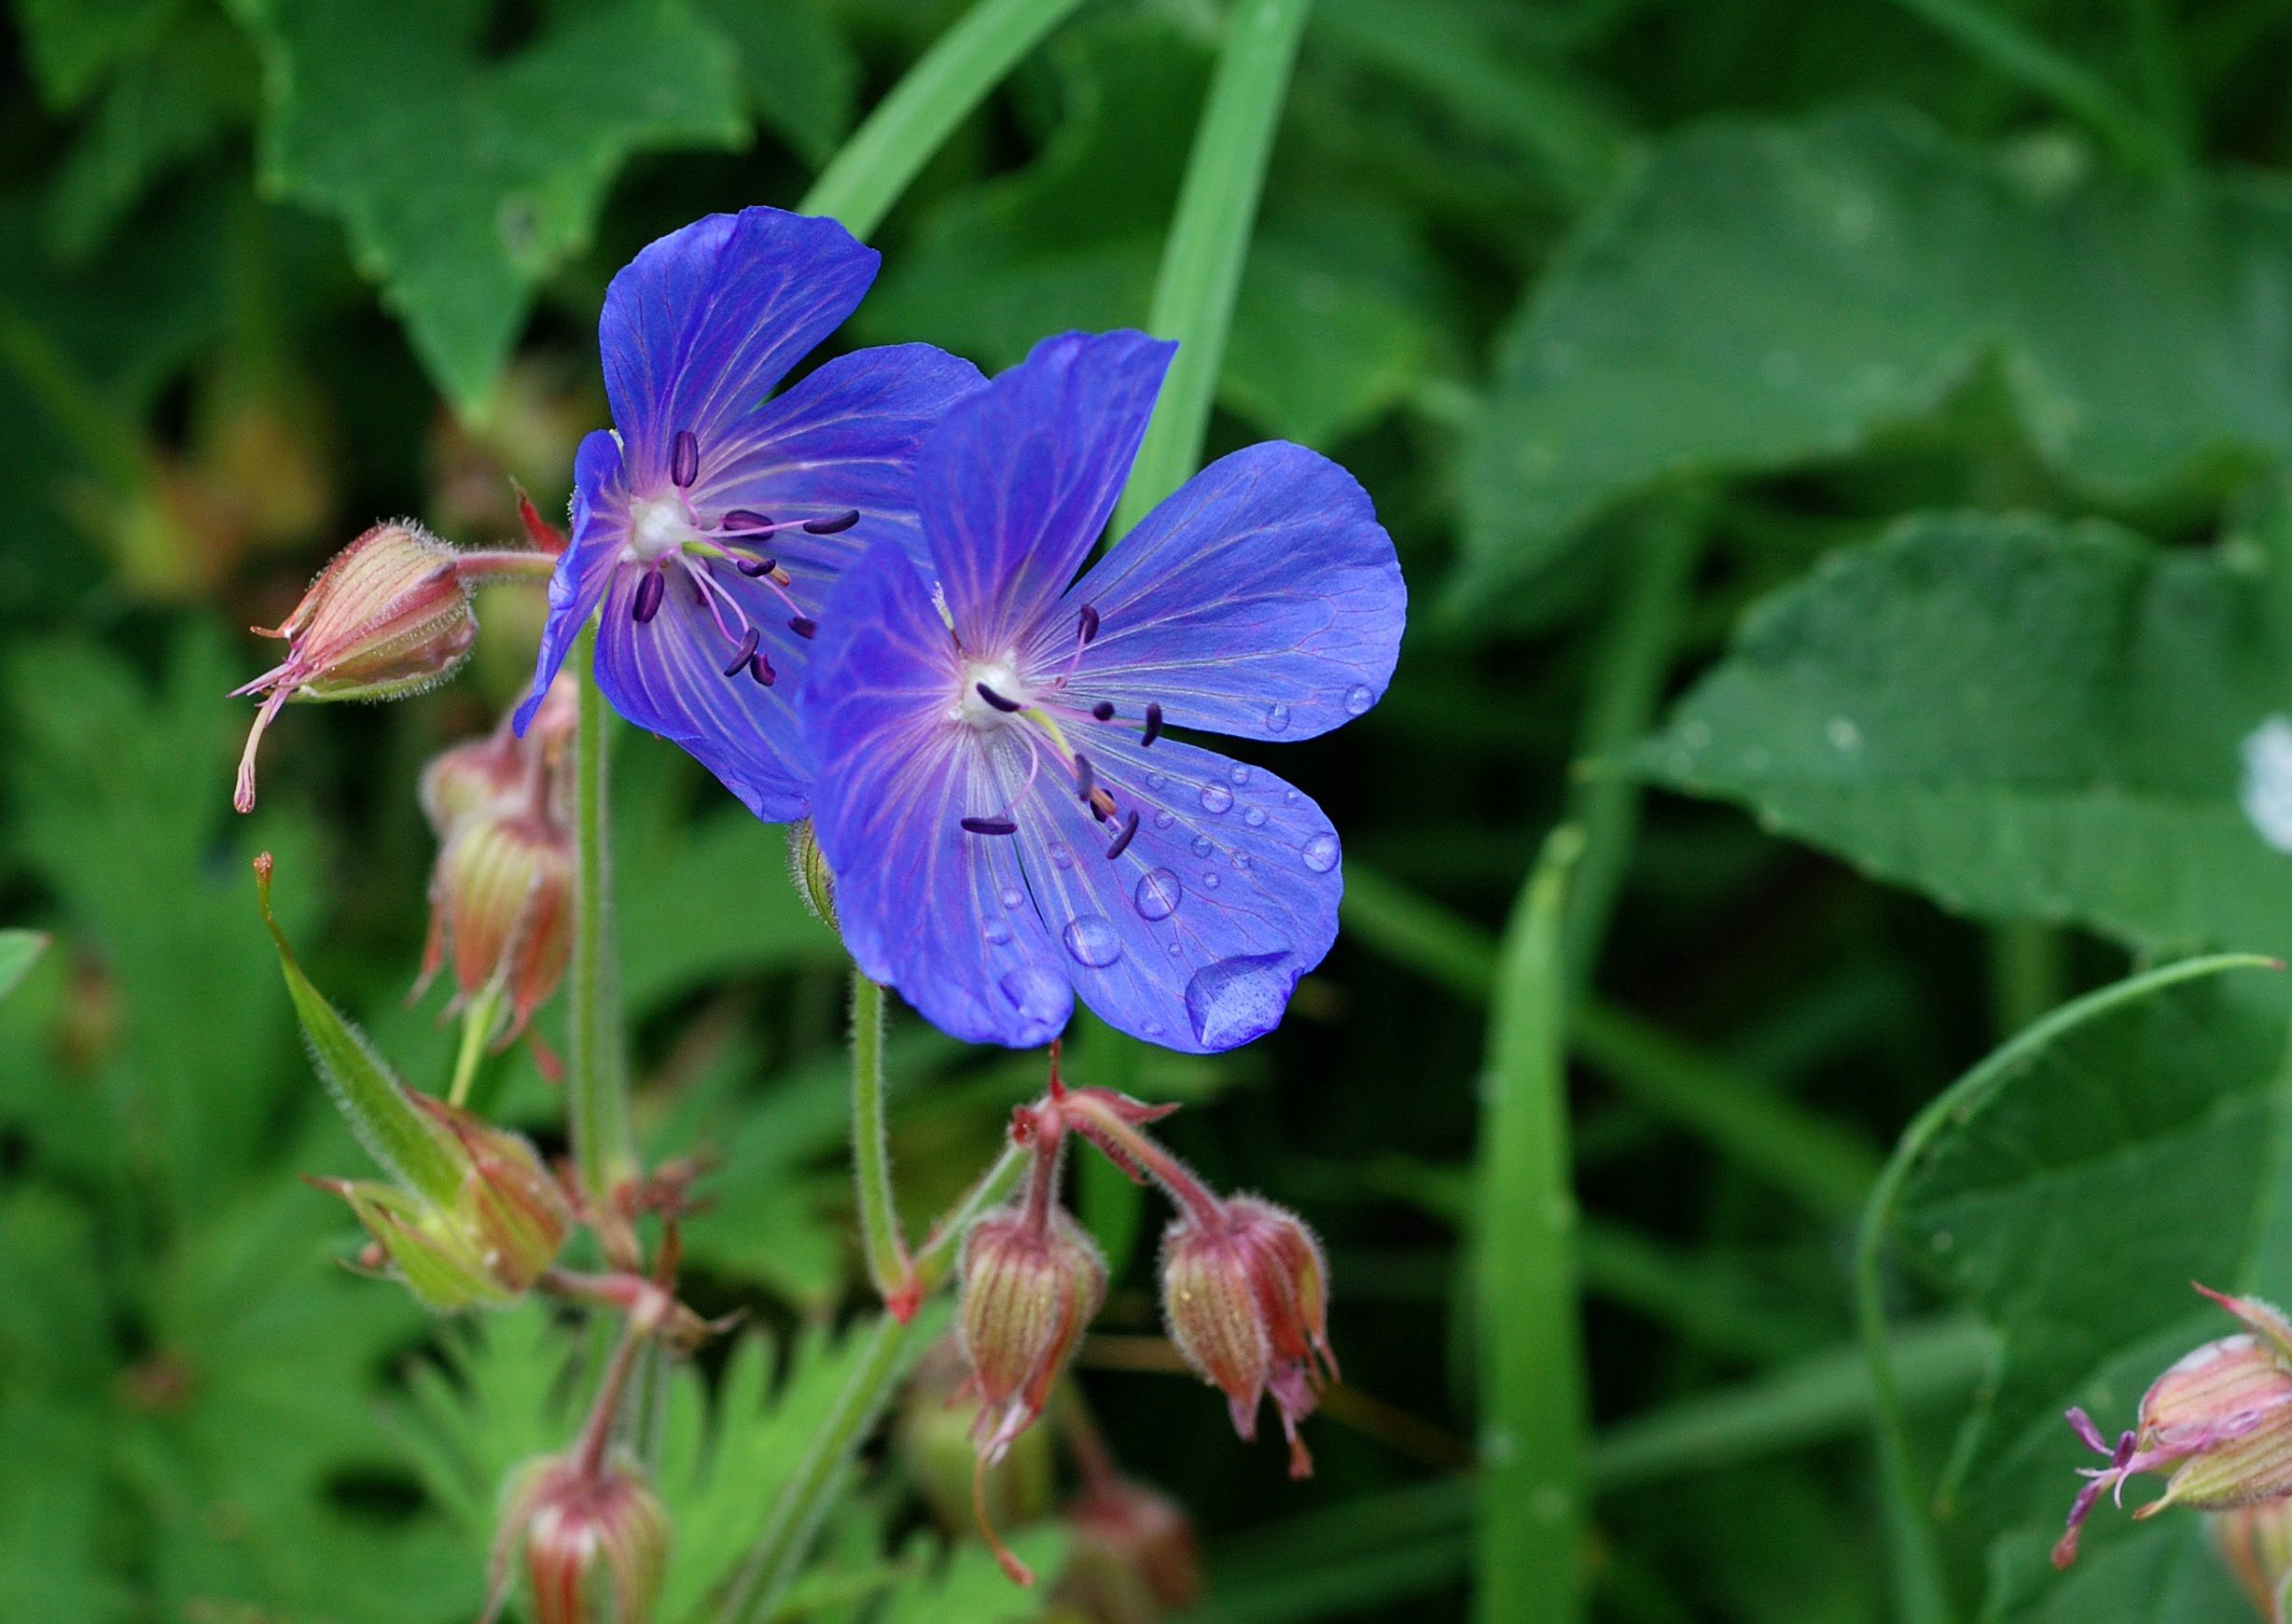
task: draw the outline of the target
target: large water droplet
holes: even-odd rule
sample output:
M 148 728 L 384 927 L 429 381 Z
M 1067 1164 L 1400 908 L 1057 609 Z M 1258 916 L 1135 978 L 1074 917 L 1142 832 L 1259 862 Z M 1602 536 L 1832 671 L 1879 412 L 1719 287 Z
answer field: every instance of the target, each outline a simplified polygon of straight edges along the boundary
M 1063 927 L 1063 939 L 1067 950 L 1077 962 L 1089 967 L 1103 968 L 1113 964 L 1119 958 L 1121 951 L 1120 939 L 1113 925 L 1102 916 L 1090 914 L 1077 917 Z
M 1267 815 L 1263 810 L 1252 806 L 1244 812 L 1243 820 L 1246 825 L 1252 827 L 1260 827 L 1267 822 Z
M 1175 814 L 1167 809 L 1162 809 L 1156 812 L 1153 821 L 1155 828 L 1159 830 L 1166 830 L 1173 826 L 1175 821 Z
M 1022 893 L 1016 888 L 1007 887 L 1000 893 L 1000 900 L 1006 909 L 1017 909 L 1021 905 L 1024 899 Z
M 990 918 L 985 923 L 983 929 L 986 939 L 991 943 L 998 946 L 1007 945 L 1012 940 L 1012 931 L 1005 922 L 998 918 Z
M 1215 962 L 1194 974 L 1185 989 L 1184 1001 L 1197 1040 L 1208 1049 L 1225 1049 L 1256 1037 L 1278 1025 L 1293 979 L 1280 968 L 1291 955 L 1285 951 L 1232 957 Z
M 1230 768 L 1229 775 L 1231 781 L 1236 786 L 1245 784 L 1251 776 L 1250 769 L 1245 766 L 1237 765 Z
M 1200 792 L 1200 801 L 1204 810 L 1214 814 L 1220 814 L 1228 811 L 1233 803 L 1233 798 L 1229 791 L 1220 784 L 1210 784 L 1202 786 Z
M 1285 704 L 1276 703 L 1269 708 L 1266 717 L 1266 727 L 1270 732 L 1279 733 L 1285 730 L 1289 723 L 1290 711 Z
M 1191 843 L 1191 852 L 1199 858 L 1207 858 L 1214 849 L 1213 844 L 1206 836 L 1198 836 Z
M 1064 1021 L 1069 1011 L 1069 992 L 1063 980 L 1035 965 L 1023 965 L 1003 975 L 997 986 L 1015 1010 L 1029 1020 L 1054 1028 Z
M 1134 891 L 1134 904 L 1139 914 L 1149 922 L 1166 919 L 1178 906 L 1183 896 L 1183 886 L 1178 877 L 1170 869 L 1158 868 L 1142 876 Z
M 1375 696 L 1367 685 L 1354 685 L 1344 697 L 1344 707 L 1349 715 L 1358 716 L 1372 707 Z
M 1337 866 L 1340 853 L 1340 842 L 1334 833 L 1326 831 L 1308 840 L 1300 850 L 1305 866 L 1315 873 L 1327 873 Z

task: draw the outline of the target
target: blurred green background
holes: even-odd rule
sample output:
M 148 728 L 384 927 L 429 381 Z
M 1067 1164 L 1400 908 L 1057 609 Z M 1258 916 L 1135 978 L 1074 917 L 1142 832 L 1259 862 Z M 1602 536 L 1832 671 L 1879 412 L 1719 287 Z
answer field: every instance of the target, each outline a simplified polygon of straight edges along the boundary
M 1268 756 L 1346 832 L 1349 929 L 1273 1039 L 1202 1062 L 1075 1034 L 1076 1075 L 1187 1105 L 1169 1139 L 1210 1178 L 1297 1206 L 1327 1240 L 1346 1383 L 1310 1427 L 1320 1472 L 1298 1486 L 1154 1345 L 1153 1207 L 1096 1165 L 1074 1195 L 1118 1271 L 1078 1384 L 1125 1468 L 1180 1498 L 1203 1542 L 1202 1623 L 1466 1616 L 1483 1337 L 1471 1289 L 1476 1136 L 1495 939 L 1547 829 L 1573 816 L 1591 837 L 1565 921 L 1591 1422 L 1591 1611 L 1604 1620 L 1932 1621 L 1903 1598 L 1854 1321 L 1854 1219 L 1896 1135 L 1952 1077 L 2067 997 L 2188 949 L 2292 949 L 2292 738 L 2263 725 L 2292 703 L 2292 193 L 2291 6 L 2244 0 L 1318 0 L 1289 92 L 1219 383 L 1210 451 L 1281 436 L 1337 455 L 1367 483 L 1402 553 L 1415 614 L 1390 698 L 1342 733 Z M 563 1338 L 535 1310 L 448 1327 L 333 1263 L 356 1248 L 348 1214 L 295 1176 L 361 1170 L 299 1049 L 246 871 L 266 848 L 305 961 L 419 1086 L 441 1086 L 452 1034 L 404 998 L 420 953 L 430 844 L 411 788 L 429 754 L 487 726 L 530 673 L 538 595 L 496 588 L 471 670 L 417 701 L 288 711 L 266 744 L 259 813 L 232 816 L 227 778 L 252 706 L 225 699 L 324 558 L 378 517 L 410 515 L 469 545 L 514 537 L 513 479 L 559 511 L 578 435 L 604 421 L 592 334 L 605 281 L 644 243 L 708 211 L 796 201 L 858 118 L 963 8 L 921 0 L 16 0 L 0 76 L 0 920 L 56 937 L 0 1011 L 0 1621 L 434 1624 L 475 1615 L 499 1472 L 564 1435 Z M 2082 1460 L 2055 1416 L 2067 1396 L 2124 1425 L 2146 1374 L 2216 1327 L 2184 1284 L 2264 1285 L 2276 1269 L 2279 992 L 2240 979 L 2161 993 L 2007 1071 L 2004 1118 L 1962 1114 L 1879 1217 L 1918 1507 L 1950 1604 L 1965 1617 L 2160 1621 L 2238 1617 L 2189 1518 L 2103 1530 L 2069 1581 L 2043 1569 Z M 670 1624 L 742 1547 L 835 1379 L 858 1277 L 843 1150 L 841 959 L 785 884 L 783 846 L 670 748 L 622 729 L 616 761 L 617 881 L 648 1151 L 714 1155 L 687 1278 L 699 1306 L 752 1317 L 669 1395 L 662 1474 L 680 1529 Z M 876 234 L 884 272 L 840 344 L 928 339 L 998 369 L 1053 330 L 1142 324 L 1226 13 L 1216 0 L 1090 0 L 956 132 Z M 942 1549 L 921 1421 L 880 1448 L 793 1604 L 808 1618 L 980 1621 L 1036 1616 L 960 1532 Z M 894 1151 L 917 1225 L 968 1182 L 1040 1061 L 962 1049 L 907 1018 L 896 1028 Z M 521 1051 L 491 1079 L 507 1116 L 558 1147 L 557 1098 Z M 1046 1518 L 1021 1547 L 1055 1567 L 1067 1536 Z

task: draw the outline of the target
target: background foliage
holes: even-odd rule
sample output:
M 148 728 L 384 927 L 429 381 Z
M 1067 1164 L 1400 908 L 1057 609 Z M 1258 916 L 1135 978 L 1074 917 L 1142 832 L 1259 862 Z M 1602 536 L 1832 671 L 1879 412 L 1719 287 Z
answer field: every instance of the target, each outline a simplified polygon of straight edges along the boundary
M 1274 1039 L 1202 1062 L 1077 1034 L 1078 1074 L 1188 1106 L 1171 1137 L 1209 1175 L 1307 1211 L 1331 1245 L 1345 1385 L 1313 1425 L 1320 1475 L 1294 1487 L 1152 1343 L 1152 1211 L 1120 1180 L 1085 1170 L 1076 1199 L 1118 1269 L 1079 1384 L 1127 1467 L 1182 1497 L 1205 1542 L 1208 1621 L 1453 1617 L 1534 1572 L 1473 1530 L 1476 1492 L 1553 1441 L 1507 1430 L 1542 1390 L 1485 1367 L 1492 1350 L 1573 1346 L 1492 1283 L 1539 1157 L 1565 1153 L 1582 1218 L 1550 1256 L 1582 1285 L 1591 1613 L 1617 1620 L 2211 1620 L 2238 1616 L 2192 1516 L 2098 1522 L 2066 1579 L 2043 1561 L 2075 1483 L 2065 1403 L 2121 1425 L 2147 1376 L 2221 1325 L 2185 1284 L 2292 1292 L 2281 981 L 2247 968 L 2091 992 L 2190 951 L 2292 948 L 2292 138 L 2280 81 L 2292 15 L 2269 0 L 1318 0 L 1290 88 L 1216 388 L 1211 451 L 1278 435 L 1338 454 L 1368 483 L 1400 548 L 1418 609 L 1392 696 L 1363 722 L 1281 758 L 1348 832 L 1347 933 Z M 410 785 L 426 755 L 485 724 L 529 672 L 538 604 L 496 590 L 470 674 L 418 702 L 288 714 L 268 747 L 262 812 L 233 819 L 223 787 L 247 708 L 224 699 L 322 558 L 378 515 L 411 513 L 464 543 L 511 535 L 510 477 L 558 505 L 577 435 L 604 420 L 591 335 L 605 280 L 642 243 L 710 209 L 795 201 L 854 123 L 962 8 L 930 0 L 21 0 L 0 57 L 0 919 L 54 937 L 0 937 L 0 1617 L 69 1624 L 434 1624 L 472 1615 L 501 1472 L 562 1437 L 576 1337 L 535 1310 L 443 1328 L 330 1261 L 354 1248 L 347 1215 L 293 1176 L 359 1170 L 300 1053 L 246 881 L 255 850 L 277 854 L 285 919 L 318 976 L 418 1083 L 443 1077 L 449 1035 L 402 999 L 420 949 L 428 847 Z M 785 884 L 783 847 L 664 745 L 623 734 L 616 869 L 647 1147 L 715 1157 L 690 1250 L 693 1296 L 750 1324 L 661 1396 L 660 1459 L 680 1540 L 666 1617 L 692 1617 L 838 1382 L 857 1279 L 843 1151 L 840 957 Z M 1049 35 L 924 168 L 879 232 L 885 273 L 844 343 L 930 339 L 997 368 L 1054 329 L 1144 323 L 1226 12 L 1215 0 L 1092 0 Z M 791 1604 L 829 1619 L 1001 1620 L 1039 1610 L 924 1510 L 932 1456 L 907 1429 L 880 1450 Z M 895 1152 L 918 1222 L 966 1182 L 1040 1070 L 896 1025 Z M 1480 1131 L 1481 1071 L 1530 1089 L 1564 1006 L 1573 1145 Z M 1554 880 L 1500 965 L 1496 938 L 1548 829 L 1584 831 L 1563 915 Z M 558 1101 L 521 1054 L 487 1077 L 502 1110 L 552 1145 Z M 1045 1519 L 1021 1549 L 1055 1569 L 1065 1534 Z

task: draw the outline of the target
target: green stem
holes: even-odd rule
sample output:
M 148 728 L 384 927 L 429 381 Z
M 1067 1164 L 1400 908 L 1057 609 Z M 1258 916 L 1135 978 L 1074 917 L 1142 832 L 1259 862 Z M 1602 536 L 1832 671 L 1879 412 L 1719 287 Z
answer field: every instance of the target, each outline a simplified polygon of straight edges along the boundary
M 594 675 L 594 627 L 584 627 L 567 664 L 576 685 L 577 718 L 574 756 L 576 876 L 568 1019 L 567 1105 L 576 1165 L 585 1195 L 599 1201 L 636 1172 L 631 1131 L 618 976 L 611 921 L 606 800 L 608 770 L 606 710 Z
M 894 1193 L 885 1111 L 883 990 L 854 966 L 852 973 L 852 1120 L 853 1154 L 863 1248 L 872 1284 L 900 1319 L 913 1314 L 915 1303 L 914 1270 L 900 1227 Z
M 472 1086 L 499 1014 L 503 990 L 499 980 L 491 982 L 473 998 L 463 1012 L 459 1045 L 448 1095 L 449 1103 L 458 1107 L 466 1105 Z
M 1050 30 L 1077 8 L 1080 0 L 981 0 L 921 57 L 840 149 L 797 206 L 801 214 L 835 216 L 858 237 L 871 235 L 912 179 L 957 127 Z
M 2037 920 L 2014 920 L 1999 923 L 1990 932 L 1990 964 L 1994 1023 L 2001 1041 L 2028 1027 L 2062 1002 L 2068 980 L 2067 937 L 2061 926 Z
M 1651 513 L 1603 636 L 1577 744 L 1577 780 L 1569 794 L 1569 820 L 1584 830 L 1585 854 L 1571 887 L 1564 951 L 1571 995 L 1579 997 L 1591 983 L 1635 843 L 1642 796 L 1638 776 L 1614 769 L 1609 759 L 1646 733 L 1654 718 L 1688 600 L 1704 530 L 1704 501 L 1682 497 Z
M 1310 0 L 1239 0 L 1229 10 L 1225 41 L 1196 135 L 1161 261 L 1148 318 L 1149 331 L 1180 343 L 1117 514 L 1116 534 L 1127 530 L 1191 476 L 1199 462 L 1273 140 Z
M 1901 1190 L 1911 1170 L 1939 1133 L 1976 1110 L 2030 1057 L 2081 1023 L 2179 982 L 2236 968 L 2273 967 L 2274 961 L 2252 955 L 2231 954 L 2191 959 L 2126 979 L 2056 1009 L 1996 1049 L 1927 1104 L 1910 1123 L 1872 1188 L 1864 1210 L 1854 1266 L 1856 1311 L 1872 1391 L 1899 1615 L 1903 1624 L 1947 1624 L 1953 1616 L 1919 1472 L 1912 1455 L 1882 1289 L 1881 1264 Z
M 766 1624 L 799 1572 L 820 1523 L 843 1489 L 854 1453 L 877 1423 L 901 1376 L 917 1321 L 899 1322 L 887 1313 L 868 1329 L 859 1357 L 793 1473 L 783 1482 L 761 1534 L 729 1586 L 715 1615 L 720 1624 Z M 961 1203 L 940 1221 L 913 1260 L 919 1294 L 928 1294 L 952 1269 L 963 1233 L 977 1215 L 1007 1194 L 1029 1157 L 1008 1145 Z
M 1475 1617 L 1493 1622 L 1528 1618 L 1570 1624 L 1584 1615 L 1587 1391 L 1583 1369 L 1566 1097 L 1564 926 L 1567 874 L 1583 849 L 1580 832 L 1565 826 L 1549 836 L 1507 929 L 1492 1012 L 1480 1136 L 1474 1252 L 1477 1259 L 1483 1487 L 1479 1521 Z

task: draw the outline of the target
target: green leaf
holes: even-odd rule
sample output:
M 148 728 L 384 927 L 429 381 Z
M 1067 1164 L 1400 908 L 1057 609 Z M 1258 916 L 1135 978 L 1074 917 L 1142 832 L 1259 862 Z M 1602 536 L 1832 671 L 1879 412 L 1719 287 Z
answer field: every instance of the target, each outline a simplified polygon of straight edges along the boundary
M 2292 384 L 2284 335 L 2292 322 L 2292 192 L 2275 179 L 2213 177 L 2154 190 L 2089 172 L 2077 149 L 2055 145 L 1986 153 L 1949 142 L 1928 122 L 1902 112 L 1853 112 L 1794 124 L 1715 123 L 1670 140 L 1576 233 L 1500 340 L 1490 400 L 1468 451 L 1466 553 L 1452 593 L 1459 608 L 1492 603 L 1502 588 L 1544 564 L 1582 522 L 1629 494 L 1680 476 L 1765 471 L 1853 453 L 1879 430 L 1930 411 L 1992 355 L 2003 369 L 2025 434 L 2041 458 L 2076 490 L 2116 504 L 2154 500 L 2180 488 L 2217 495 L 2257 463 L 2292 455 Z
M 736 47 L 750 115 L 783 137 L 796 153 L 815 170 L 827 161 L 851 127 L 859 75 L 857 55 L 817 0 L 694 0 L 695 9 Z
M 1904 1261 L 1972 1303 L 2003 1339 L 1997 1372 L 1978 1397 L 1939 1504 L 1971 1530 L 1992 1534 L 1990 1617 L 2098 1624 L 2190 1624 L 2245 1616 L 2225 1572 L 2205 1548 L 2202 1517 L 2180 1511 L 2138 1525 L 2104 1502 L 2088 1526 L 2083 1557 L 2067 1576 L 2054 1575 L 2047 1559 L 2090 1456 L 2061 1419 L 2067 1406 L 2084 1406 L 2106 1433 L 2130 1424 L 2142 1390 L 2179 1355 L 2236 1327 L 2188 1283 L 2278 1297 L 2292 1281 L 2285 1228 L 2292 1186 L 2292 1128 L 2277 1076 L 2287 1004 L 2282 978 L 2238 973 L 2217 961 L 2118 985 L 2069 1007 L 1984 1062 L 1936 1103 L 1907 1135 L 1875 1218 Z
M 414 349 L 443 394 L 465 415 L 480 415 L 521 328 L 537 283 L 587 244 L 607 188 L 628 158 L 642 150 L 739 145 L 746 131 L 731 45 L 678 0 L 624 0 L 580 8 L 503 62 L 485 61 L 476 36 L 479 15 L 456 0 L 414 0 L 382 7 L 356 0 L 228 0 L 232 13 L 254 35 L 264 63 L 268 106 L 261 143 L 264 178 L 276 190 L 343 219 L 358 263 L 406 325 Z
M 83 100 L 116 64 L 146 49 L 181 7 L 182 0 L 17 0 L 16 11 L 33 74 L 45 102 L 54 110 L 68 110 Z
M 0 929 L 0 999 L 5 999 L 30 971 L 49 944 L 50 939 L 46 933 L 21 929 Z
M 1664 733 L 1639 752 L 1639 765 L 1674 788 L 1743 802 L 1769 827 L 1838 854 L 1876 877 L 1921 890 L 1949 907 L 1993 919 L 2038 918 L 2079 923 L 2152 953 L 2216 946 L 2282 953 L 2292 950 L 2292 840 L 2284 804 L 2292 773 L 2292 654 L 2262 574 L 2219 553 L 2158 549 L 2114 526 L 1965 515 L 1911 517 L 1876 544 L 1841 555 L 1758 607 L 1745 621 L 1727 659 L 1681 701 Z
M 1054 1525 L 1031 1527 L 1012 1534 L 1007 1541 L 1014 1554 L 1039 1576 L 1038 1588 L 1030 1591 L 1014 1586 L 984 1546 L 969 1540 L 957 1543 L 943 1568 L 924 1571 L 892 1593 L 878 1618 L 878 1624 L 1014 1624 L 1045 1617 L 1050 1603 L 1044 1591 L 1065 1560 L 1068 1537 L 1063 1528 Z M 921 1565 L 938 1542 L 926 1534 L 910 1539 L 902 1555 Z

